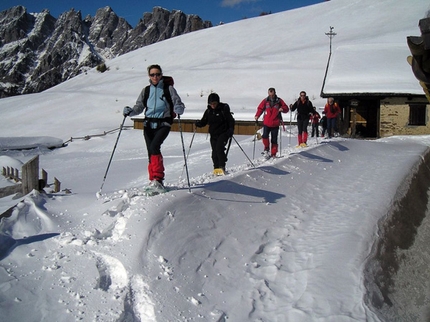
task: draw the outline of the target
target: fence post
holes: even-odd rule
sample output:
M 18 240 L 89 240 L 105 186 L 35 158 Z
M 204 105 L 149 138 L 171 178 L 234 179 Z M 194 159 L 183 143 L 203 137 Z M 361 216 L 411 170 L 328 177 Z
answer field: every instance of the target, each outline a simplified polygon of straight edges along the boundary
M 59 192 L 61 189 L 61 183 L 55 176 L 54 178 L 54 192 Z
M 25 195 L 32 191 L 34 189 L 38 190 L 39 188 L 39 156 L 37 155 L 32 159 L 22 166 L 22 189 L 23 195 Z
M 42 167 L 42 178 L 44 186 L 45 188 L 48 184 L 48 174 Z

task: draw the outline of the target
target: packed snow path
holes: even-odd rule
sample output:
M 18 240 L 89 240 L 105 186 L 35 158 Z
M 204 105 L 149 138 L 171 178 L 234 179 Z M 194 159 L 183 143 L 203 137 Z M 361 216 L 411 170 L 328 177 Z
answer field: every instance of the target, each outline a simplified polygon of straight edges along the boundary
M 98 220 L 87 222 L 88 212 L 80 215 L 63 212 L 51 215 L 52 209 L 58 209 L 64 200 L 75 196 L 58 196 L 49 198 L 36 194 L 27 197 L 1 225 L 6 247 L 1 250 L 2 262 L 0 273 L 3 306 L 2 313 L 9 321 L 32 316 L 35 322 L 47 318 L 58 321 L 69 321 L 74 319 L 115 321 L 379 321 L 365 304 L 364 269 L 378 230 L 378 221 L 384 218 L 395 200 L 407 189 L 411 174 L 427 150 L 426 145 L 399 138 L 385 141 L 335 140 L 260 164 L 256 169 L 232 170 L 230 175 L 208 181 L 197 177 L 191 179 L 195 185 L 190 193 L 184 188 L 153 197 L 135 196 L 126 192 L 116 192 L 116 199 L 96 201 L 100 212 Z M 42 269 L 29 271 L 22 258 L 32 262 L 37 261 Z M 345 166 L 345 161 L 350 159 L 354 154 L 354 167 Z M 47 297 L 46 289 L 57 295 L 55 299 Z M 345 185 L 345 178 L 351 178 L 351 170 L 355 178 Z M 27 303 L 38 302 L 36 307 L 26 307 Z M 21 236 L 30 231 L 34 236 Z
M 362 304 L 365 291 L 361 276 L 376 233 L 378 220 L 387 213 L 400 183 L 391 174 L 398 169 L 389 168 L 380 158 L 399 158 L 397 166 L 410 168 L 419 158 L 419 154 L 400 156 L 406 148 L 378 142 L 380 154 L 371 154 L 366 148 L 370 142 L 349 141 L 325 144 L 317 149 L 307 150 L 272 164 L 268 163 L 230 178 L 210 183 L 188 195 L 174 193 L 159 206 L 154 225 L 142 235 L 147 236 L 141 246 L 143 274 L 149 277 L 150 289 L 155 290 L 156 310 L 163 311 L 163 319 L 174 320 L 176 316 L 212 318 L 217 321 L 225 316 L 234 321 L 336 321 L 371 320 L 375 316 Z M 342 170 L 347 168 L 336 166 L 344 161 L 343 155 L 348 153 L 351 147 L 363 167 L 372 164 L 374 175 L 356 173 L 356 180 L 345 187 Z M 385 198 L 375 195 L 378 200 L 364 200 L 360 194 L 379 190 L 386 191 Z M 340 200 L 332 189 L 326 189 L 328 181 L 334 187 L 337 180 L 338 186 L 348 198 Z M 408 145 L 412 151 L 418 147 Z M 223 208 L 218 207 L 220 202 L 224 204 Z M 372 180 L 377 177 L 385 180 Z

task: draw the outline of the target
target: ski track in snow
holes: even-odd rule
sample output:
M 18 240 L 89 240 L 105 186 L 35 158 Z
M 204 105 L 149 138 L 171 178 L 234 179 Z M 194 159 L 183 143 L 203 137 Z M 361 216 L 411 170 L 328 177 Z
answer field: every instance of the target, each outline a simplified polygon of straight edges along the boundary
M 320 174 L 323 180 L 333 166 L 329 149 L 344 149 L 342 142 L 334 142 L 319 149 L 319 155 L 315 155 L 310 148 L 302 149 L 283 158 L 266 161 L 261 158 L 255 161 L 256 170 L 249 164 L 231 168 L 226 177 L 214 177 L 208 174 L 192 178 L 192 193 L 183 194 L 187 187 L 184 182 L 178 184 L 177 189 L 158 196 L 148 197 L 141 195 L 137 189 L 120 190 L 98 201 L 103 206 L 98 225 L 90 230 L 75 230 L 55 236 L 55 216 L 68 216 L 67 211 L 53 216 L 48 214 L 43 206 L 45 198 L 35 192 L 18 205 L 10 218 L 2 221 L 2 231 L 8 232 L 9 236 L 1 236 L 0 256 L 6 257 L 12 250 L 17 251 L 22 240 L 18 239 L 21 225 L 32 225 L 35 236 L 49 244 L 42 250 L 32 250 L 27 256 L 37 258 L 46 275 L 31 272 L 35 276 L 21 276 L 19 266 L 0 271 L 0 277 L 7 275 L 9 289 L 19 280 L 28 280 L 29 285 L 37 284 L 42 288 L 49 288 L 62 295 L 54 306 L 41 297 L 39 301 L 41 309 L 34 315 L 42 320 L 44 311 L 61 321 L 91 317 L 95 320 L 111 321 L 124 320 L 157 321 L 157 312 L 163 311 L 163 316 L 175 320 L 190 321 L 192 316 L 207 321 L 245 320 L 262 321 L 269 316 L 292 321 L 311 321 L 315 315 L 328 318 L 333 305 L 344 306 L 345 316 L 330 317 L 339 321 L 348 321 L 363 315 L 363 307 L 348 307 L 349 301 L 337 297 L 335 302 L 323 302 L 321 294 L 317 305 L 312 293 L 312 284 L 325 282 L 309 280 L 307 271 L 321 267 L 329 273 L 330 265 L 318 259 L 318 254 L 331 250 L 329 245 L 319 245 L 316 250 L 307 250 L 295 236 L 297 230 L 300 236 L 307 230 L 307 239 L 318 239 L 323 234 L 332 234 L 335 245 L 337 228 L 341 224 L 343 207 L 337 207 L 334 216 L 314 216 L 311 203 L 306 208 L 298 208 L 300 195 L 292 194 L 292 190 L 303 189 L 310 193 L 306 197 L 318 204 L 327 200 L 323 186 L 310 189 L 306 180 L 297 180 L 302 184 L 279 192 L 280 180 L 313 175 L 305 164 L 316 163 L 327 165 Z M 265 223 L 245 220 L 248 207 L 265 215 Z M 82 263 L 78 272 L 68 266 L 70 252 L 80 255 Z M 288 204 L 288 213 L 270 213 L 270 204 L 280 202 Z M 235 233 L 230 227 L 232 221 L 240 221 L 243 229 L 251 231 L 249 235 Z M 142 225 L 141 236 L 129 236 L 127 225 Z M 225 201 L 225 213 L 219 214 L 217 206 L 212 207 L 210 200 Z M 234 253 L 233 249 L 246 249 L 245 253 L 229 258 L 223 254 Z M 186 267 L 185 272 L 178 275 L 174 269 L 179 266 Z M 362 285 L 352 285 L 350 289 L 360 293 Z M 237 303 L 227 303 L 224 298 L 237 298 Z M 130 240 L 141 240 L 141 245 L 130 244 Z M 14 301 L 26 301 L 18 293 Z M 323 230 L 319 227 L 333 227 L 332 231 Z M 355 186 L 342 188 L 355 192 Z M 122 254 L 119 258 L 112 257 L 110 253 Z M 390 172 L 381 165 L 380 171 Z M 363 274 L 359 267 L 354 273 Z M 362 180 L 358 174 L 356 185 Z M 187 311 L 179 311 L 183 307 L 188 307 Z M 82 223 L 79 227 L 90 229 Z M 179 195 L 182 202 L 176 202 Z
M 313 266 L 311 254 L 298 251 L 288 240 L 289 235 L 300 225 L 300 220 L 293 216 L 284 224 L 285 228 L 268 228 L 257 238 L 261 238 L 261 244 L 248 261 L 235 263 L 221 255 L 223 247 L 233 247 L 238 241 L 234 236 L 234 232 L 228 230 L 228 221 L 237 215 L 238 210 L 234 207 L 223 216 L 210 213 L 210 209 L 205 210 L 205 215 L 209 214 L 211 219 L 208 227 L 199 227 L 195 235 L 176 237 L 172 240 L 185 238 L 185 242 L 192 242 L 207 250 L 206 256 L 199 256 L 199 249 L 193 254 L 181 253 L 172 263 L 162 255 L 157 254 L 159 248 L 163 248 L 159 239 L 175 220 L 174 211 L 160 210 L 147 232 L 141 234 L 147 238 L 140 248 L 144 275 L 129 273 L 120 259 L 109 256 L 109 247 L 127 240 L 126 229 L 129 218 L 137 211 L 146 212 L 145 208 L 148 198 L 143 196 L 134 189 L 127 191 L 121 190 L 105 198 L 104 202 L 112 206 L 102 213 L 104 226 L 96 228 L 91 232 L 85 231 L 81 237 L 78 233 L 64 233 L 57 240 L 60 251 L 47 251 L 43 261 L 44 270 L 61 276 L 46 278 L 44 285 L 52 279 L 60 282 L 50 284 L 51 288 L 66 288 L 65 297 L 58 300 L 60 304 L 64 304 L 66 312 L 78 319 L 84 315 L 85 303 L 97 299 L 103 305 L 103 298 L 107 296 L 117 298 L 117 306 L 112 307 L 106 312 L 100 308 L 98 312 L 91 312 L 96 319 L 138 319 L 148 321 L 156 321 L 155 307 L 166 307 L 166 302 L 173 300 L 160 298 L 157 294 L 148 295 L 149 289 L 153 289 L 146 281 L 149 273 L 149 283 L 156 283 L 158 288 L 174 288 L 173 303 L 188 302 L 195 308 L 197 316 L 217 321 L 223 321 L 230 315 L 254 320 L 263 319 L 270 312 L 288 310 L 288 318 L 295 319 L 303 318 L 303 310 L 311 299 L 302 299 L 295 309 L 289 303 L 296 302 L 302 297 L 306 283 L 306 270 Z M 248 199 L 251 195 L 252 203 L 267 205 L 282 198 L 282 194 L 252 187 L 273 176 L 281 174 L 273 165 L 277 160 L 266 161 L 262 158 L 254 163 L 263 174 L 245 173 L 243 185 L 244 193 L 229 201 L 242 207 L 243 198 Z M 208 308 L 201 309 L 207 303 L 223 303 L 218 294 L 204 294 L 204 283 L 220 283 L 220 293 L 237 291 L 228 286 L 226 277 L 215 277 L 218 265 L 235 267 L 238 265 L 246 267 L 245 271 L 238 269 L 239 275 L 244 272 L 246 276 L 231 276 L 231 278 L 241 278 L 247 285 L 244 303 L 235 308 L 229 303 L 209 308 L 210 316 L 204 315 Z M 225 198 L 231 184 L 231 191 L 237 191 L 236 183 L 225 181 L 225 178 L 214 178 L 208 174 L 192 179 L 193 194 L 185 198 L 192 198 L 191 205 L 185 201 L 185 211 L 178 210 L 181 215 L 212 198 Z M 76 277 L 84 274 L 77 272 L 66 272 L 68 257 L 60 250 L 69 247 L 75 248 L 85 260 L 85 283 L 92 283 L 94 291 L 90 293 L 83 293 L 89 287 L 80 287 L 75 283 Z M 24 203 L 40 220 L 39 230 L 53 230 L 54 225 L 30 197 Z M 190 267 L 190 271 L 199 276 L 175 276 L 174 266 L 183 264 L 188 257 L 204 258 L 194 267 Z M 182 285 L 183 280 L 200 288 L 200 292 L 193 292 Z M 244 170 L 244 166 L 229 170 L 229 178 Z M 226 236 L 217 241 L 216 231 L 221 228 L 226 231 Z M 177 318 L 178 311 L 172 310 L 172 319 Z M 191 216 L 186 216 L 190 221 L 196 212 L 191 210 Z M 168 193 L 160 198 L 153 199 L 161 202 Z M 202 188 L 195 189 L 195 186 L 207 184 Z M 285 284 L 294 286 L 286 289 Z M 172 293 L 167 291 L 158 294 L 167 294 Z M 156 306 L 151 297 L 157 301 Z M 182 224 L 190 224 L 183 220 Z M 15 224 L 14 229 L 20 226 Z

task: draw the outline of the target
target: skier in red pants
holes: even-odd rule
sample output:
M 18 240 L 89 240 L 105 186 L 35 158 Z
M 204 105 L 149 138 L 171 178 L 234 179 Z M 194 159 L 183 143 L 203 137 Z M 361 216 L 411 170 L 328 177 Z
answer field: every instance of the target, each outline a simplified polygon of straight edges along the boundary
M 267 98 L 263 99 L 257 108 L 257 111 L 255 115 L 255 121 L 258 121 L 258 119 L 264 112 L 263 123 L 263 131 L 262 140 L 264 147 L 263 153 L 266 158 L 275 157 L 278 151 L 278 136 L 280 123 L 282 119 L 281 113 L 286 113 L 290 110 L 283 100 L 277 96 L 274 88 L 269 88 Z M 271 138 L 270 140 L 271 148 L 269 142 L 269 133 Z
M 305 91 L 301 91 L 299 99 L 291 106 L 291 111 L 297 110 L 298 141 L 298 147 L 307 147 L 307 141 L 308 133 L 307 128 L 309 124 L 310 117 L 313 112 L 313 107 L 312 103 L 307 96 Z
M 164 167 L 163 158 L 161 152 L 161 145 L 167 137 L 170 131 L 173 120 L 177 115 L 182 115 L 185 107 L 175 89 L 172 85 L 167 84 L 169 78 L 173 84 L 171 77 L 164 77 L 160 65 L 151 65 L 147 68 L 149 79 L 149 85 L 142 90 L 133 108 L 126 106 L 123 112 L 123 116 L 130 116 L 137 115 L 145 111 L 144 129 L 143 131 L 149 157 L 148 170 L 150 186 L 159 187 L 163 187 L 164 173 Z

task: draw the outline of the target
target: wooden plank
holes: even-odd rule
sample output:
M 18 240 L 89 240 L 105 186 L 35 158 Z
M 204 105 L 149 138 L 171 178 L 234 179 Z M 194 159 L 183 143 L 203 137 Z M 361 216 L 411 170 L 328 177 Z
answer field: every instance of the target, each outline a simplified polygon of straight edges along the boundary
M 54 192 L 60 192 L 61 188 L 61 183 L 55 176 L 54 178 Z
M 234 134 L 237 135 L 254 135 L 256 131 L 255 121 L 237 121 L 236 119 Z M 191 132 L 191 133 L 195 131 L 195 120 L 191 120 L 181 119 L 181 126 L 183 132 Z M 133 119 L 134 123 L 134 129 L 143 130 L 143 119 Z M 178 120 L 175 119 L 172 125 L 171 131 L 177 132 L 179 131 Z M 201 128 L 197 128 L 196 133 L 208 133 L 208 126 Z M 262 127 L 261 121 L 257 130 Z M 291 124 L 297 125 L 296 121 Z M 287 125 L 287 123 L 284 124 Z
M 14 194 L 18 193 L 22 191 L 22 185 L 20 184 L 15 184 L 17 185 L 8 186 L 1 188 L 0 189 L 0 198 L 1 198 Z
M 48 184 L 48 175 L 47 171 L 42 168 L 41 173 L 42 171 L 42 176 L 43 184 L 44 186 L 42 188 L 46 187 Z
M 37 155 L 22 166 L 22 191 L 24 195 L 28 194 L 30 192 L 34 189 L 38 190 L 39 188 L 39 156 Z

